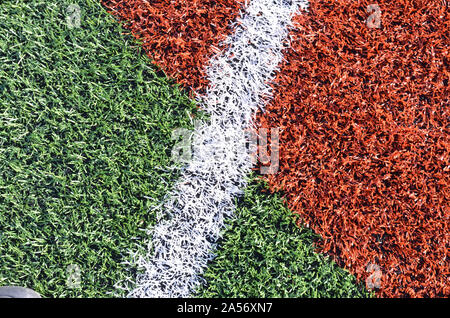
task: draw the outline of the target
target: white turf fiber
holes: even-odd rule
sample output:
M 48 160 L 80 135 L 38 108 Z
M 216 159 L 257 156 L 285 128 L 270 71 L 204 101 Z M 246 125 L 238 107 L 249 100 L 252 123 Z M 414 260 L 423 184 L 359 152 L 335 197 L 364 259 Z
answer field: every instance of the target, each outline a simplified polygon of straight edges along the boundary
M 288 45 L 287 38 L 293 15 L 298 14 L 301 7 L 306 10 L 307 0 L 251 0 L 233 26 L 235 32 L 225 40 L 226 49 L 212 58 L 207 70 L 209 86 L 205 95 L 198 97 L 201 108 L 210 116 L 210 120 L 198 126 L 193 135 L 193 155 L 173 189 L 158 211 L 159 221 L 150 231 L 147 255 L 136 254 L 137 266 L 144 271 L 137 277 L 134 288 L 129 294 L 130 297 L 189 297 L 202 283 L 200 276 L 214 256 L 214 251 L 227 217 L 232 217 L 235 209 L 235 197 L 241 194 L 246 185 L 246 177 L 251 170 L 253 161 L 243 142 L 247 131 L 254 126 L 253 119 L 258 108 L 263 108 L 270 99 L 272 92 L 270 85 L 283 58 L 283 51 Z

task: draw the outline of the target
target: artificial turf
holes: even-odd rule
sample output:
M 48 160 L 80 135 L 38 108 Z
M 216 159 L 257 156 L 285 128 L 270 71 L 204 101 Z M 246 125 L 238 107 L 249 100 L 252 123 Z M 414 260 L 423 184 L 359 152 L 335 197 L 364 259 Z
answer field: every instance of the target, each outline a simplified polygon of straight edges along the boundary
M 176 179 L 177 170 L 169 170 L 172 145 L 171 133 L 175 128 L 191 126 L 191 115 L 197 109 L 194 103 L 151 64 L 132 37 L 123 36 L 121 26 L 94 0 L 77 1 L 71 0 L 50 3 L 41 1 L 3 1 L 0 9 L 0 285 L 17 285 L 31 287 L 46 297 L 103 297 L 121 291 L 113 286 L 132 274 L 125 262 L 129 260 L 128 252 L 137 250 L 138 238 L 146 234 L 141 229 L 150 226 L 156 218 L 150 208 L 153 203 L 161 200 L 172 181 Z M 80 27 L 68 28 L 66 17 L 68 5 L 77 3 L 81 10 Z M 75 275 L 81 278 L 80 284 L 66 282 L 76 279 Z
M 198 297 L 324 297 L 370 297 L 371 293 L 367 291 L 361 283 L 357 283 L 354 276 L 347 271 L 337 266 L 333 260 L 315 251 L 315 244 L 321 239 L 309 229 L 297 226 L 294 218 L 279 195 L 273 195 L 266 193 L 266 185 L 259 181 L 254 180 L 246 189 L 244 197 L 239 200 L 236 217 L 230 220 L 225 231 L 215 258 L 203 276 L 206 282 L 196 295 Z
M 124 33 L 118 23 L 94 0 L 49 2 L 37 1 L 4 1 L 0 7 L 0 162 L 0 285 L 17 285 L 31 287 L 46 297 L 101 297 L 126 295 L 116 284 L 123 285 L 135 272 L 129 253 L 139 250 L 146 241 L 144 229 L 154 224 L 156 218 L 152 207 L 159 204 L 177 178 L 178 169 L 171 169 L 172 132 L 175 128 L 192 127 L 192 116 L 199 116 L 195 103 L 158 69 L 153 66 L 134 40 Z M 297 228 L 292 217 L 279 197 L 262 193 L 262 184 L 252 184 L 238 204 L 237 218 L 231 220 L 218 251 L 218 256 L 204 275 L 207 284 L 196 296 L 256 296 L 260 297 L 279 296 L 299 297 L 368 296 L 367 292 L 345 271 L 339 268 L 329 259 L 315 253 L 313 244 L 314 234 L 309 230 Z M 81 8 L 80 27 L 69 28 L 67 22 L 68 6 L 75 3 Z M 74 265 L 79 268 L 79 284 L 73 284 Z

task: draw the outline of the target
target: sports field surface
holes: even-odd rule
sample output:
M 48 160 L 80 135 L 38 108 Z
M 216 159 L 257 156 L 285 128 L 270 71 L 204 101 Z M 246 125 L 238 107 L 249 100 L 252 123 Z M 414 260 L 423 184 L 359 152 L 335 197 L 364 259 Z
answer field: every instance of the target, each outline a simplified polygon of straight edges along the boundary
M 31 287 L 46 297 L 94 297 L 125 296 L 127 291 L 120 288 L 130 285 L 136 270 L 131 253 L 143 247 L 144 230 L 157 222 L 152 207 L 162 200 L 177 178 L 179 169 L 171 162 L 171 150 L 174 144 L 170 133 L 178 127 L 192 128 L 192 118 L 201 116 L 194 101 L 158 68 L 154 66 L 135 40 L 125 32 L 97 1 L 77 1 L 82 11 L 82 28 L 69 28 L 66 23 L 66 9 L 73 1 L 53 3 L 5 1 L 0 8 L 0 165 L 0 285 L 17 285 Z M 238 202 L 237 218 L 229 221 L 217 258 L 205 274 L 206 286 L 196 293 L 203 296 L 365 296 L 364 288 L 348 272 L 340 268 L 330 259 L 315 253 L 313 243 L 315 236 L 311 231 L 297 228 L 280 197 L 260 193 L 264 187 L 255 183 Z M 73 269 L 80 268 L 81 284 L 70 284 L 71 275 L 78 273 Z
M 450 133 L 448 46 L 449 11 L 444 1 L 404 0 L 393 2 L 298 0 L 170 0 L 102 0 L 22 1 L 5 0 L 0 6 L 0 284 L 30 287 L 45 297 L 449 297 Z M 257 130 L 259 161 L 239 147 L 250 130 Z M 193 152 L 189 161 L 177 161 L 174 152 L 187 131 Z M 260 151 L 270 146 L 265 157 Z M 269 140 L 262 141 L 262 130 Z

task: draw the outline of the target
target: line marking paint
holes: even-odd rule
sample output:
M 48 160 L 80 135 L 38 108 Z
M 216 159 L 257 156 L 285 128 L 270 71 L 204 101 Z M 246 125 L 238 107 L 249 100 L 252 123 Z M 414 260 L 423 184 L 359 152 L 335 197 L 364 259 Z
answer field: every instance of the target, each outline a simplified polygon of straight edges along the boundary
M 252 157 L 245 151 L 240 151 L 246 131 L 254 126 L 253 119 L 258 108 L 263 108 L 273 92 L 270 85 L 283 58 L 283 51 L 287 46 L 287 38 L 293 15 L 299 13 L 300 8 L 306 9 L 308 1 L 304 0 L 252 0 L 234 24 L 234 33 L 225 40 L 226 49 L 212 58 L 207 70 L 207 77 L 210 84 L 204 96 L 199 96 L 200 107 L 209 115 L 210 121 L 201 124 L 195 131 L 193 138 L 193 157 L 181 175 L 159 212 L 159 222 L 150 231 L 150 241 L 147 256 L 138 255 L 136 258 L 137 266 L 145 271 L 137 276 L 135 289 L 129 293 L 129 297 L 189 297 L 201 284 L 201 276 L 209 261 L 214 258 L 213 251 L 224 227 L 224 219 L 232 216 L 235 209 L 234 199 L 241 194 L 246 185 L 245 179 L 252 167 Z

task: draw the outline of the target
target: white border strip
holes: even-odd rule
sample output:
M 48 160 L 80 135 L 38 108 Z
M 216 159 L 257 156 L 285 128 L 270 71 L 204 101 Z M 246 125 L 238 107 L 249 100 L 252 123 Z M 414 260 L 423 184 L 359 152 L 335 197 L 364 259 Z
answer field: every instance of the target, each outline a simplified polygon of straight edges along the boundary
M 282 60 L 287 38 L 293 15 L 298 13 L 299 9 L 307 7 L 307 0 L 252 0 L 234 24 L 235 32 L 225 42 L 227 49 L 212 58 L 206 73 L 210 84 L 204 97 L 200 97 L 200 105 L 210 116 L 210 121 L 199 126 L 194 133 L 193 142 L 193 157 L 177 182 L 167 201 L 163 203 L 164 217 L 151 231 L 151 241 L 148 248 L 148 256 L 138 256 L 137 265 L 145 271 L 138 275 L 135 289 L 130 292 L 129 297 L 188 297 L 201 283 L 200 276 L 214 256 L 213 251 L 224 227 L 224 218 L 232 216 L 235 209 L 234 199 L 246 185 L 245 178 L 252 168 L 252 159 L 247 151 L 241 151 L 242 143 L 246 131 L 253 126 L 253 119 L 258 108 L 264 106 L 272 92 L 270 85 Z

